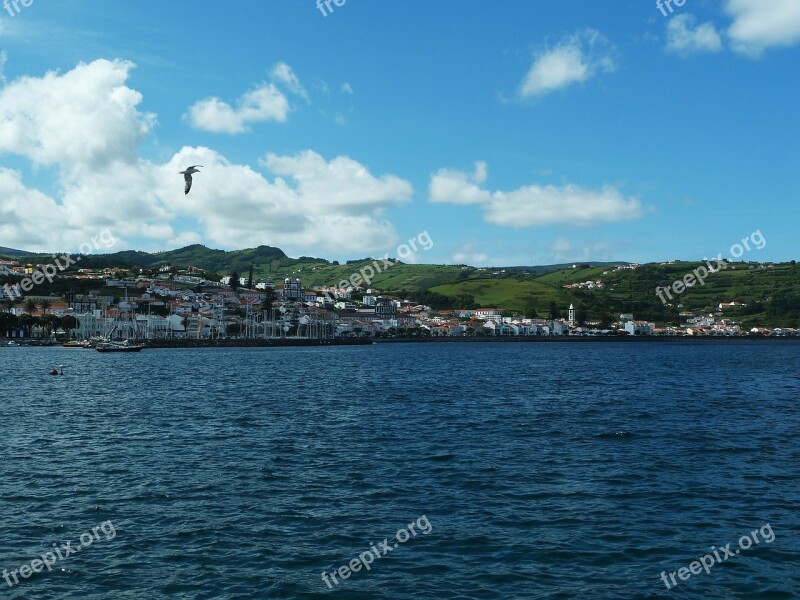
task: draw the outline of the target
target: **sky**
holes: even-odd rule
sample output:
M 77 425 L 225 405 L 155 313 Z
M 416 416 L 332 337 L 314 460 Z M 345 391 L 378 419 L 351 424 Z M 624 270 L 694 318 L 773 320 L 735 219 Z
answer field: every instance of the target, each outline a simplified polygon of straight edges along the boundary
M 597 261 L 655 262 L 732 256 L 743 240 L 763 240 L 737 259 L 765 262 L 797 259 L 800 137 L 800 0 L 627 0 L 340 0 L 317 4 L 315 0 L 169 1 L 9 0 L 0 9 L 0 246 L 40 252 L 75 251 L 106 230 L 114 234 L 114 250 L 162 251 L 197 243 L 227 251 L 269 244 L 294 257 L 312 256 L 341 261 L 390 254 L 421 236 L 433 243 L 408 257 L 406 262 L 508 266 Z M 201 164 L 187 196 L 180 171 Z

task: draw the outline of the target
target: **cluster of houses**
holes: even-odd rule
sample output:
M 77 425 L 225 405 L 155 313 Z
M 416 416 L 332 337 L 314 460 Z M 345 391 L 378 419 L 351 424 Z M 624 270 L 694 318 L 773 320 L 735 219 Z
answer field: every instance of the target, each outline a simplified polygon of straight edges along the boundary
M 587 281 L 564 285 L 563 287 L 569 289 L 589 289 L 587 290 L 604 289 L 606 284 L 601 280 L 592 281 L 588 279 Z
M 74 338 L 85 339 L 115 334 L 123 337 L 200 339 L 234 337 L 256 338 L 292 336 L 318 338 L 341 336 L 394 336 L 406 334 L 437 337 L 484 336 L 561 336 L 636 335 L 698 336 L 711 335 L 738 336 L 750 334 L 769 335 L 798 335 L 797 330 L 755 328 L 746 333 L 723 314 L 725 310 L 742 306 L 736 302 L 720 304 L 715 314 L 701 315 L 686 311 L 680 313 L 682 324 L 677 327 L 634 319 L 632 314 L 620 314 L 618 321 L 600 329 L 600 322 L 589 322 L 580 327 L 576 321 L 574 305 L 569 306 L 566 319 L 542 319 L 505 316 L 500 308 L 481 308 L 474 310 L 435 310 L 408 300 L 399 300 L 382 296 L 377 289 L 324 287 L 305 290 L 299 278 L 288 278 L 278 285 L 267 282 L 253 283 L 242 277 L 235 290 L 228 276 L 217 282 L 208 280 L 202 270 L 193 268 L 178 271 L 169 267 L 162 267 L 157 274 L 135 274 L 125 269 L 86 270 L 70 276 L 103 280 L 104 289 L 125 288 L 125 297 L 97 290 L 84 294 L 69 293 L 62 297 L 26 296 L 42 308 L 32 312 L 28 302 L 6 303 L 5 310 L 20 315 L 26 313 L 76 317 L 77 327 L 69 332 Z M 35 267 L 0 260 L 0 268 L 23 276 Z M 602 286 L 602 281 L 590 282 L 572 287 Z M 0 302 L 4 293 L 0 287 Z

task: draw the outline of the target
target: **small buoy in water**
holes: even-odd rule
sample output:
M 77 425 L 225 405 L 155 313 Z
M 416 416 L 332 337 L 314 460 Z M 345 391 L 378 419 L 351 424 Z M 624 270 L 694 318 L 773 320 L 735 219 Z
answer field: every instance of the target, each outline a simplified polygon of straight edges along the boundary
M 51 369 L 48 373 L 53 376 L 60 375 L 64 375 L 63 368 L 63 364 L 58 367 L 60 368 L 60 372 L 55 368 Z

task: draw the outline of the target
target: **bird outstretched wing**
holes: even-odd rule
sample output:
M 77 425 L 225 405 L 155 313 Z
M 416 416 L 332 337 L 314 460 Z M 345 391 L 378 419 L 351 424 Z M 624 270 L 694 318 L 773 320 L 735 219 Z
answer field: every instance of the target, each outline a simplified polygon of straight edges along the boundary
M 184 174 L 185 182 L 185 195 L 188 194 L 191 188 L 192 184 L 192 178 L 191 174 L 187 173 Z

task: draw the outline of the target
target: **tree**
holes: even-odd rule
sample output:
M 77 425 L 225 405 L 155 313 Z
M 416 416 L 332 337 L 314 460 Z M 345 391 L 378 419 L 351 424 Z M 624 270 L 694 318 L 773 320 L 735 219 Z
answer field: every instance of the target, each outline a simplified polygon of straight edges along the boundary
M 274 288 L 268 286 L 265 291 L 265 295 L 262 301 L 262 306 L 267 315 L 271 315 L 271 312 L 274 302 L 277 298 L 274 291 Z
M 61 328 L 65 330 L 69 334 L 70 332 L 78 327 L 78 321 L 75 316 L 70 315 L 66 315 L 60 319 L 60 324 Z
M 31 298 L 25 300 L 23 307 L 25 311 L 28 315 L 32 315 L 36 311 L 37 307 L 36 301 Z
M 44 337 L 49 337 L 52 332 L 57 326 L 57 316 L 50 314 L 45 314 L 39 317 L 39 321 L 43 329 Z
M 39 306 L 44 314 L 47 314 L 47 312 L 51 307 L 52 305 L 50 301 L 46 299 L 42 299 L 39 303 Z
M 234 270 L 230 276 L 230 286 L 233 291 L 237 292 L 240 284 L 238 272 Z
M 560 313 L 557 307 L 557 303 L 553 300 L 550 304 L 550 319 L 553 320 L 560 318 Z
M 17 325 L 18 319 L 15 315 L 8 313 L 0 313 L 0 337 L 9 337 L 10 329 L 16 325 Z
M 38 322 L 38 317 L 33 317 L 29 312 L 18 317 L 18 323 L 25 333 L 27 337 L 31 337 L 32 329 Z

